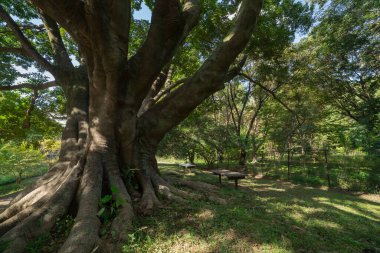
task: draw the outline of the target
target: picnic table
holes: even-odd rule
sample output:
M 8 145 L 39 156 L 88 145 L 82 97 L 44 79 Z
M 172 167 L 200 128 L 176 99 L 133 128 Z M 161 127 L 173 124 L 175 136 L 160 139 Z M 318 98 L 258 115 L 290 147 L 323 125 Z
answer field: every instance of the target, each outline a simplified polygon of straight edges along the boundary
M 235 187 L 237 190 L 238 186 L 238 180 L 243 179 L 247 176 L 246 175 L 239 172 L 234 172 L 227 170 L 221 169 L 219 170 L 214 170 L 210 171 L 215 175 L 218 175 L 219 177 L 219 182 L 221 185 L 221 176 L 226 176 L 228 180 L 234 180 L 235 182 Z

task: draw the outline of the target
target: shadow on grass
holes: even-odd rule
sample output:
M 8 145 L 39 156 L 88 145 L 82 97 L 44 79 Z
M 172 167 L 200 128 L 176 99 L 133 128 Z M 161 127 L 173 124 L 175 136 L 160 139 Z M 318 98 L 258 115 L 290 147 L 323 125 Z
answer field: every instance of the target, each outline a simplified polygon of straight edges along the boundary
M 126 244 L 125 252 L 268 252 L 380 252 L 380 204 L 375 202 L 340 193 L 293 185 L 285 182 L 249 178 L 241 181 L 239 190 L 234 189 L 233 182 L 223 181 L 218 194 L 229 202 L 226 206 L 204 201 L 190 201 L 185 204 L 172 203 L 148 217 L 140 217 L 136 232 Z M 218 185 L 218 177 L 196 170 L 197 174 L 187 173 L 184 178 L 192 180 L 197 180 Z M 177 167 L 165 166 L 164 174 L 173 169 L 178 171 Z

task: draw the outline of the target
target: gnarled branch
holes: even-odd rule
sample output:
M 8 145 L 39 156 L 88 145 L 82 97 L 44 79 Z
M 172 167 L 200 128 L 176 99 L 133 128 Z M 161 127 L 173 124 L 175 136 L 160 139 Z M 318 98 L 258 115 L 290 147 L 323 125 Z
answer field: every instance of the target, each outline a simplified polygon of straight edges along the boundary
M 153 137 L 160 140 L 166 132 L 175 126 L 181 121 L 197 106 L 206 98 L 215 92 L 223 88 L 231 65 L 238 55 L 245 47 L 251 36 L 261 9 L 262 4 L 262 0 L 244 0 L 241 5 L 233 28 L 220 46 L 215 49 L 199 70 L 180 87 L 163 99 L 142 117 L 143 124 L 150 129 L 149 134 Z
M 130 60 L 129 65 L 130 73 L 132 74 L 130 83 L 134 85 L 134 92 L 136 95 L 136 106 L 140 106 L 140 102 L 144 99 L 148 91 L 162 69 L 170 60 L 178 47 L 190 31 L 195 25 L 199 16 L 199 8 L 196 1 L 186 0 L 182 8 L 178 0 L 157 0 L 152 15 L 152 24 L 149 30 L 147 38 L 143 45 L 138 51 Z
M 41 15 L 42 20 L 46 29 L 47 33 L 53 53 L 56 64 L 60 66 L 60 68 L 67 67 L 73 67 L 72 63 L 67 52 L 63 42 L 62 39 L 57 23 L 47 15 L 41 11 L 40 15 Z
M 0 18 L 6 22 L 9 27 L 12 31 L 13 34 L 17 39 L 20 43 L 26 55 L 27 55 L 34 60 L 46 70 L 52 73 L 52 75 L 55 71 L 55 70 L 54 66 L 43 57 L 35 48 L 31 43 L 25 36 L 18 25 L 13 19 L 4 9 L 0 4 Z
M 70 0 L 27 0 L 34 5 L 39 8 L 50 17 L 57 22 L 69 32 L 76 42 L 82 44 L 82 46 L 85 46 L 85 42 L 89 44 L 88 35 L 89 30 L 86 22 L 85 15 L 84 1 Z

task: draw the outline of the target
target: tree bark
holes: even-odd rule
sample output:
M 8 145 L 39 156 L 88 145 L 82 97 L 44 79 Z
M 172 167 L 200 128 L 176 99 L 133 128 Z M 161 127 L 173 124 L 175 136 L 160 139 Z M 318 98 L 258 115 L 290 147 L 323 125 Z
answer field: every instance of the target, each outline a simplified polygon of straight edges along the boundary
M 155 157 L 157 146 L 166 133 L 181 122 L 198 105 L 206 98 L 223 87 L 226 79 L 231 78 L 231 65 L 248 43 L 261 8 L 262 0 L 243 0 L 235 24 L 228 36 L 211 54 L 198 71 L 174 91 L 151 106 L 142 115 L 138 115 L 144 99 L 163 68 L 168 64 L 177 49 L 196 22 L 199 12 L 196 0 L 155 0 L 151 27 L 145 42 L 136 55 L 128 59 L 129 30 L 131 14 L 130 1 L 108 1 L 30 0 L 45 14 L 45 26 L 50 29 L 49 38 L 56 53 L 55 61 L 62 64 L 62 68 L 53 67 L 56 80 L 63 90 L 67 99 L 67 123 L 62 135 L 62 142 L 59 160 L 42 178 L 14 199 L 9 207 L 0 214 L 0 243 L 6 243 L 7 247 L 4 252 L 24 252 L 28 243 L 52 228 L 59 217 L 70 212 L 76 219 L 68 237 L 58 252 L 91 252 L 111 241 L 113 245 L 108 251 L 113 252 L 121 251 L 120 243 L 126 239 L 136 210 L 147 213 L 161 204 L 159 196 L 170 200 L 183 201 L 187 198 L 200 198 L 197 194 L 178 189 L 163 178 L 159 171 Z M 67 56 L 63 50 L 57 29 L 52 20 L 56 21 L 70 33 L 77 43 L 87 68 L 75 68 L 66 62 Z M 111 194 L 114 201 L 122 200 L 108 234 L 100 238 L 99 229 L 105 222 L 98 217 L 99 201 L 104 194 Z M 141 200 L 134 206 L 131 196 L 135 184 L 141 188 Z M 176 180 L 177 183 L 191 188 L 210 189 L 207 184 L 194 184 Z M 222 203 L 204 190 L 203 198 Z M 41 56 L 26 44 L 36 58 Z M 41 63 L 50 68 L 50 63 L 41 59 Z M 132 181 L 128 180 L 122 175 L 131 175 Z

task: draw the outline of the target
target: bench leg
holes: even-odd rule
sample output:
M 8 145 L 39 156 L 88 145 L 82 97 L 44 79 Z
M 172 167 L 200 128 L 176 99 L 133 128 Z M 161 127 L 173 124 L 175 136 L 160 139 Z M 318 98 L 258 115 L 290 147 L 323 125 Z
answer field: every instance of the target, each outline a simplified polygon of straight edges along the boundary
M 221 184 L 221 175 L 219 175 L 219 184 Z
M 235 189 L 238 189 L 238 179 L 235 179 Z

